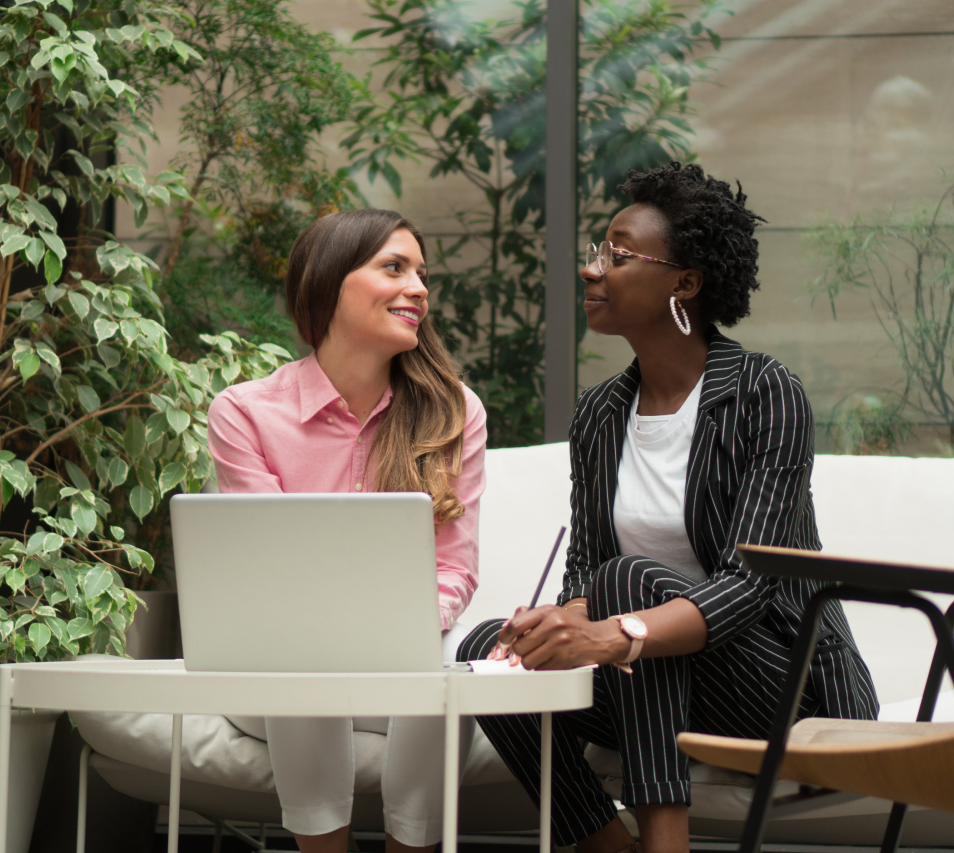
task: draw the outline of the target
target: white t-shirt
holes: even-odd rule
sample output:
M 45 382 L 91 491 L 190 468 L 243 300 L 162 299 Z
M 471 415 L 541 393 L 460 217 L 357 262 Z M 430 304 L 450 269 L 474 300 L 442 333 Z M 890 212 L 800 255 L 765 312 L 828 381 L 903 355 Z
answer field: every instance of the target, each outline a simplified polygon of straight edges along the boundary
M 692 437 L 699 405 L 703 378 L 699 381 L 676 414 L 660 416 L 638 416 L 639 390 L 633 404 L 618 474 L 618 483 L 614 507 L 614 523 L 622 554 L 647 556 L 700 583 L 709 577 L 696 558 L 687 535 L 684 514 L 687 469 Z

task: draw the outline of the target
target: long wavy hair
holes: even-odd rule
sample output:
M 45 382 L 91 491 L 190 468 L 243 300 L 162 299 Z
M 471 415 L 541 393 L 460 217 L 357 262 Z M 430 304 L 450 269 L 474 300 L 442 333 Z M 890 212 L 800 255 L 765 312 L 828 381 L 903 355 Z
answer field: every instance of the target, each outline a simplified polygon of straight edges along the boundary
M 376 492 L 427 492 L 432 498 L 437 526 L 463 516 L 464 509 L 448 481 L 461 475 L 466 405 L 459 374 L 430 318 L 426 316 L 417 329 L 418 347 L 395 355 L 389 368 L 393 400 L 374 437 L 369 456 L 374 462 L 373 481 Z M 287 303 L 301 337 L 316 350 L 327 334 L 338 303 L 342 283 L 348 274 L 369 262 L 381 249 L 395 230 L 405 228 L 414 236 L 426 261 L 423 234 L 409 221 L 394 211 L 374 209 L 340 211 L 319 218 L 299 235 L 290 253 L 286 281 Z

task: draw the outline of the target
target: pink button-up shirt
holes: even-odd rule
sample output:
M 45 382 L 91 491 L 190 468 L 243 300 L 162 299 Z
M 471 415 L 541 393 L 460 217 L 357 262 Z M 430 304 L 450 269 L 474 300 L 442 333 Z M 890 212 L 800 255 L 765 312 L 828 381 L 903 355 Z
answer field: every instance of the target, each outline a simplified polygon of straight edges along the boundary
M 313 355 L 301 360 L 281 367 L 266 378 L 230 386 L 215 398 L 209 409 L 208 438 L 221 492 L 268 493 L 329 493 L 374 490 L 368 480 L 368 453 L 376 429 L 392 400 L 390 385 L 362 428 Z M 479 398 L 464 385 L 466 404 L 462 474 L 450 483 L 465 510 L 464 516 L 441 526 L 436 533 L 437 575 L 442 629 L 449 629 L 468 605 L 478 584 L 478 525 L 479 499 L 485 487 L 484 456 L 486 441 L 486 416 Z

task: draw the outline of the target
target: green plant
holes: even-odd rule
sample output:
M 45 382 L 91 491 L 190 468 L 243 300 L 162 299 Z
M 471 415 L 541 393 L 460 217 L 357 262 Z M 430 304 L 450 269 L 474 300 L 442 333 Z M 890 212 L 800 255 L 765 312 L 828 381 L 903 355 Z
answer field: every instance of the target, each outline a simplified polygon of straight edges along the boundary
M 885 455 L 896 451 L 902 443 L 913 435 L 911 425 L 905 415 L 905 401 L 889 395 L 881 396 L 874 394 L 852 393 L 839 402 L 834 408 L 826 428 L 835 453 L 855 455 Z
M 542 441 L 544 239 L 546 100 L 545 3 L 539 0 L 516 1 L 513 20 L 474 21 L 466 3 L 442 0 L 370 0 L 370 17 L 381 25 L 356 33 L 356 41 L 374 33 L 386 39 L 383 91 L 377 93 L 369 76 L 363 82 L 351 132 L 344 140 L 355 168 L 366 169 L 372 181 L 379 175 L 401 194 L 400 163 L 412 159 L 430 162 L 432 179 L 455 174 L 480 189 L 485 205 L 456 213 L 460 238 L 439 241 L 431 266 L 434 316 L 487 408 L 490 446 L 522 445 Z M 702 66 L 691 54 L 704 43 L 718 46 L 718 37 L 702 23 L 713 2 L 704 0 L 698 20 L 691 22 L 663 0 L 648 3 L 585 0 L 580 47 L 579 152 L 580 222 L 597 235 L 623 203 L 616 189 L 630 167 L 649 169 L 675 157 L 690 158 L 687 90 L 691 71 Z
M 162 277 L 158 289 L 163 301 L 166 326 L 178 357 L 189 360 L 199 357 L 207 349 L 201 337 L 223 329 L 241 330 L 242 336 L 254 343 L 275 342 L 293 353 L 296 347 L 294 326 L 284 307 L 283 282 L 288 253 L 298 233 L 312 221 L 311 217 L 287 204 L 262 205 L 250 219 L 247 231 L 254 230 L 255 240 L 240 240 L 236 219 L 223 201 L 212 206 L 199 197 L 192 213 L 198 225 L 185 243 L 173 270 Z
M 918 413 L 946 424 L 954 441 L 954 387 L 951 376 L 954 365 L 954 202 L 954 186 L 947 188 L 934 208 L 920 208 L 901 213 L 889 212 L 868 218 L 858 217 L 852 224 L 830 224 L 812 231 L 811 239 L 826 263 L 823 273 L 810 285 L 814 295 L 826 295 L 836 319 L 836 299 L 845 291 L 868 291 L 878 320 L 896 350 L 906 380 L 897 405 L 890 407 L 895 420 L 909 413 Z
M 290 16 L 288 0 L 183 0 L 179 5 L 187 14 L 169 24 L 178 39 L 202 56 L 173 63 L 165 71 L 166 81 L 184 86 L 189 95 L 181 112 L 181 150 L 171 165 L 188 177 L 189 199 L 176 210 L 177 224 L 165 257 L 159 289 L 176 330 L 176 346 L 192 353 L 199 335 L 227 319 L 228 326 L 261 341 L 263 320 L 269 336 L 279 331 L 289 344 L 290 327 L 272 301 L 281 301 L 287 257 L 295 237 L 306 224 L 327 211 L 350 206 L 356 188 L 347 169 L 328 170 L 320 161 L 319 135 L 325 127 L 344 118 L 352 102 L 351 78 L 331 56 L 334 40 L 328 33 L 310 33 Z M 225 227 L 211 235 L 203 211 L 217 210 L 216 223 Z M 189 310 L 183 308 L 182 295 L 187 295 Z
M 195 56 L 163 22 L 181 19 L 178 7 L 147 0 L 18 0 L 0 9 L 0 143 L 4 161 L 0 169 L 0 514 L 0 660 L 67 658 L 86 651 L 123 653 L 125 632 L 138 601 L 125 582 L 155 566 L 148 547 L 148 525 L 159 522 L 161 504 L 173 489 L 197 490 L 212 473 L 205 437 L 205 409 L 213 394 L 234 380 L 268 374 L 287 355 L 278 347 L 253 347 L 231 333 L 206 339 L 212 354 L 192 365 L 170 356 L 159 299 L 153 289 L 156 264 L 96 228 L 103 203 L 112 196 L 130 202 L 142 223 L 150 206 L 186 196 L 179 174 L 167 173 L 147 180 L 140 152 L 151 130 L 147 120 L 154 63 Z M 104 150 L 117 146 L 125 162 L 119 165 L 96 165 Z M 80 223 L 72 237 L 65 223 L 70 209 Z

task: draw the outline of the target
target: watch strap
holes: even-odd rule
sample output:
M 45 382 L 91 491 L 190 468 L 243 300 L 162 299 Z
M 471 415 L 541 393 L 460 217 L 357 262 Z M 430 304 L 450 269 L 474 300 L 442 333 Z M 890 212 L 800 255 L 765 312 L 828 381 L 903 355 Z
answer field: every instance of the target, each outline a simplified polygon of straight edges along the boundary
M 631 675 L 633 671 L 629 664 L 637 659 L 640 654 L 646 638 L 632 638 L 622 627 L 622 621 L 625 616 L 634 615 L 628 613 L 611 616 L 620 623 L 620 629 L 631 641 L 630 649 L 625 657 L 620 661 L 613 662 L 613 665 L 625 672 Z

